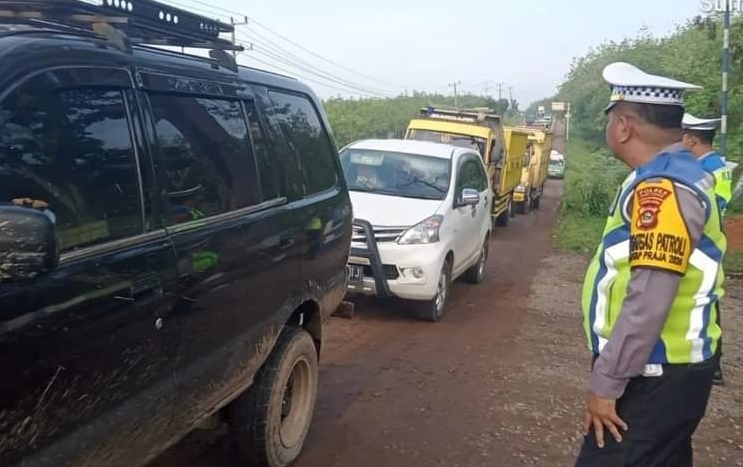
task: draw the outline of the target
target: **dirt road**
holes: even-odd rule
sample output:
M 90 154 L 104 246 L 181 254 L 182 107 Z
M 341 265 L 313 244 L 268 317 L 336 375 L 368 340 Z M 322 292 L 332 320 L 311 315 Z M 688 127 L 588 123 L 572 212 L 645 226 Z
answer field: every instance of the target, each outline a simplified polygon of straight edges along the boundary
M 561 182 L 551 181 L 541 211 L 512 219 L 512 225 L 495 232 L 486 282 L 477 286 L 455 283 L 447 316 L 439 324 L 416 321 L 402 304 L 394 302 L 357 301 L 357 315 L 353 320 L 334 319 L 327 328 L 318 403 L 311 431 L 297 467 L 321 467 L 340 466 L 369 467 L 447 466 L 456 467 L 538 465 L 548 467 L 571 466 L 580 438 L 578 428 L 589 361 L 579 323 L 579 289 L 586 258 L 554 253 L 551 247 L 551 227 L 555 219 Z M 727 387 L 717 391 L 697 444 L 699 466 L 743 466 L 743 445 L 740 441 L 743 421 L 740 340 L 735 334 L 726 343 Z M 185 440 L 150 467 L 236 467 L 220 438 L 199 435 Z M 742 287 L 733 285 L 724 306 L 730 328 L 743 330 Z

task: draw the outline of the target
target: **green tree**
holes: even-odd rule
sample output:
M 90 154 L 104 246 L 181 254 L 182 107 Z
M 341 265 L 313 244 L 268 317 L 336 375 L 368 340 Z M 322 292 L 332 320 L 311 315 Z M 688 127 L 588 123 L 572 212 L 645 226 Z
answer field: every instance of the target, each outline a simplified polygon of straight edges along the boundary
M 534 111 L 537 105 L 546 105 L 554 99 L 571 102 L 571 134 L 593 143 L 603 143 L 605 120 L 603 110 L 608 100 L 609 89 L 601 75 L 602 69 L 608 64 L 615 61 L 627 61 L 650 73 L 665 75 L 703 86 L 702 90 L 687 92 L 685 98 L 687 110 L 691 113 L 703 117 L 719 116 L 721 91 L 722 31 L 720 19 L 714 16 L 698 16 L 677 27 L 675 32 L 666 37 L 653 37 L 644 28 L 636 37 L 617 42 L 609 41 L 592 48 L 586 55 L 574 59 L 564 81 L 559 87 L 557 95 L 533 104 L 526 112 Z M 728 157 L 733 160 L 742 161 L 743 131 L 743 18 L 735 18 L 731 26 L 731 69 L 729 82 Z
M 366 138 L 402 138 L 409 120 L 419 115 L 420 109 L 429 106 L 442 106 L 453 107 L 455 103 L 453 96 L 415 92 L 412 95 L 405 95 L 387 99 L 346 99 L 338 97 L 325 100 L 323 105 L 332 127 L 337 145 L 341 147 L 356 140 Z M 468 94 L 459 96 L 457 102 L 460 108 L 487 107 L 496 110 L 499 102 L 487 97 Z M 508 100 L 503 100 L 506 104 L 501 114 L 508 110 Z

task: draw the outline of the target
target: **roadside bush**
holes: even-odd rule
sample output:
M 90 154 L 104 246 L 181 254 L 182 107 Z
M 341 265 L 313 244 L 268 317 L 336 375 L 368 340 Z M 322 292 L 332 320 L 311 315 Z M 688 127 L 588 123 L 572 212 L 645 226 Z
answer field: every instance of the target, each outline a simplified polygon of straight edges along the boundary
M 575 154 L 568 155 L 562 208 L 562 212 L 567 215 L 574 215 L 580 217 L 598 217 L 605 218 L 608 208 L 616 195 L 618 187 L 629 173 L 629 169 L 618 161 L 606 150 L 599 150 L 588 153 L 577 150 Z

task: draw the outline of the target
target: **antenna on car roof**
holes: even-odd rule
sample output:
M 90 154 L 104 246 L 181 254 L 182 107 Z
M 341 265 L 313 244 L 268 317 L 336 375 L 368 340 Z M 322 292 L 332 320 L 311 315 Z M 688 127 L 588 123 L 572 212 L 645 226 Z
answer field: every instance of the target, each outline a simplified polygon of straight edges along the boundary
M 0 23 L 29 24 L 48 29 L 67 31 L 90 31 L 105 38 L 112 46 L 131 53 L 131 44 L 211 49 L 210 57 L 218 61 L 220 65 L 232 70 L 237 70 L 236 60 L 224 50 L 244 51 L 243 47 L 221 37 L 220 34 L 234 32 L 234 26 L 151 0 L 2 0 L 0 4 Z

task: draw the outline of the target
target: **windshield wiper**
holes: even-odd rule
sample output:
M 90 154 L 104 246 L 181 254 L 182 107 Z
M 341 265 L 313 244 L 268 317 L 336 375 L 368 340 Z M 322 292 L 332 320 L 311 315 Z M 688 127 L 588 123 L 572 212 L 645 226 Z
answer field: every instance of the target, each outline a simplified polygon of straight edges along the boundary
M 438 186 L 430 182 L 414 177 L 413 179 L 409 179 L 410 183 L 400 186 L 408 186 L 412 184 L 419 183 L 434 189 L 445 195 L 446 192 L 447 191 Z
M 420 199 L 437 200 L 441 200 L 440 196 L 430 195 L 411 194 L 405 193 L 398 193 L 397 196 L 411 198 Z

